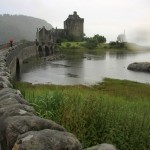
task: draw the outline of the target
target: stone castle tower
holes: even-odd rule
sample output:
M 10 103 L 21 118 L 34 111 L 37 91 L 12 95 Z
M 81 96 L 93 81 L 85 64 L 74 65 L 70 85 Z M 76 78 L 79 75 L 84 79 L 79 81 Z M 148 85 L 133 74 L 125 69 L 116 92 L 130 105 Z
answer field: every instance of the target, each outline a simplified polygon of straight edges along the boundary
M 77 11 L 76 13 L 75 11 L 73 15 L 69 15 L 67 19 L 64 22 L 64 29 L 59 29 L 55 28 L 57 29 L 52 28 L 51 30 L 47 30 L 45 27 L 41 28 L 38 28 L 37 30 L 36 37 L 36 41 L 39 43 L 47 44 L 50 43 L 57 43 L 57 42 L 62 40 L 63 39 L 68 39 L 70 41 L 82 41 L 84 36 L 84 19 L 79 17 L 79 15 L 77 15 Z
M 73 15 L 69 15 L 68 17 L 64 22 L 64 28 L 67 32 L 68 36 L 69 39 L 75 41 L 81 41 L 83 40 L 84 32 L 84 19 L 79 17 L 79 14 L 78 16 L 76 10 Z

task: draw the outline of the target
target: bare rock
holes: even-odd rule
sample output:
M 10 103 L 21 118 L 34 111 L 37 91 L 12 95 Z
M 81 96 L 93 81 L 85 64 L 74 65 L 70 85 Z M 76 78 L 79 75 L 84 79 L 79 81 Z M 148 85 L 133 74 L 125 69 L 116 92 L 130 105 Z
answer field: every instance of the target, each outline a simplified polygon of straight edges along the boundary
M 35 110 L 30 106 L 22 104 L 12 104 L 14 105 L 9 105 L 3 108 L 0 108 L 0 117 L 7 118 L 5 117 L 16 116 L 26 116 L 24 115 L 29 116 L 31 116 L 36 114 Z
M 6 79 L 10 81 L 11 83 L 13 80 L 13 78 L 12 78 L 10 73 L 6 72 L 0 71 L 0 75 L 1 77 Z
M 9 78 L 5 76 L 0 76 L 0 81 L 3 82 L 7 85 L 9 85 L 7 86 L 12 88 L 13 87 L 9 80 Z
M 8 68 L 6 67 L 0 67 L 0 71 L 9 72 Z
M 117 150 L 115 146 L 110 144 L 102 143 L 104 144 L 100 144 L 89 148 L 83 149 L 86 150 Z
M 9 88 L 9 87 L 5 82 L 1 81 L 0 82 L 0 90 L 4 88 Z
M 0 76 L 6 76 L 10 78 L 10 74 L 7 72 L 5 72 L 1 71 L 0 74 Z
M 31 150 L 29 149 L 35 150 L 39 149 L 40 150 L 81 150 L 82 148 L 81 144 L 80 143 L 74 135 L 70 133 L 66 132 L 65 132 L 54 130 L 45 129 L 45 130 L 38 131 L 34 131 L 28 132 L 19 136 L 17 141 L 14 146 L 12 150 Z
M 29 103 L 24 99 L 18 95 L 11 93 L 9 93 L 0 97 L 0 102 L 7 99 L 11 99 L 11 98 L 16 100 L 19 102 L 17 103 L 29 105 Z
M 137 71 L 146 72 L 150 72 L 150 63 L 148 62 L 134 62 L 136 63 L 129 64 L 127 68 L 128 70 Z
M 6 67 L 6 62 L 1 62 L 0 65 L 0 69 L 2 67 Z
M 0 108 L 6 107 L 11 105 L 18 104 L 20 103 L 15 99 L 10 97 L 10 98 L 5 99 L 1 100 L 0 101 Z
M 10 88 L 5 88 L 1 90 L 0 91 L 0 97 L 8 94 L 11 93 L 15 94 L 21 97 L 22 97 L 22 95 L 20 91 L 18 90 L 17 90 Z
M 4 149 L 11 150 L 12 150 L 13 146 L 14 145 L 16 141 L 18 136 L 21 134 L 23 134 L 29 131 L 37 131 L 45 129 L 52 129 L 60 131 L 65 131 L 65 129 L 61 126 L 50 120 L 43 119 L 39 117 L 35 116 L 12 116 L 14 117 L 9 117 L 5 119 L 5 127 L 4 132 L 5 134 L 3 136 Z
M 8 81 L 0 81 L 2 89 L 3 88 L 12 88 L 13 87 L 12 84 Z

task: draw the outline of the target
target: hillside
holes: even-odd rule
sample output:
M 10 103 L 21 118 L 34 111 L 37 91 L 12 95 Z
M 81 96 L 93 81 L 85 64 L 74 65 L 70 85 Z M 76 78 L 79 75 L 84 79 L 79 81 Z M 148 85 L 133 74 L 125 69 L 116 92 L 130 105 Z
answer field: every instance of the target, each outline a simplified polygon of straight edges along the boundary
M 52 27 L 52 25 L 48 23 L 44 20 L 32 17 L 21 15 L 13 15 L 3 14 L 5 15 L 0 15 L 0 44 L 3 43 L 7 43 L 11 37 L 12 38 L 13 38 L 15 42 L 22 40 L 31 40 L 31 41 L 35 40 L 36 34 L 36 29 L 41 27 L 44 26 L 48 29 L 51 29 Z
M 148 46 L 141 46 L 135 43 L 127 43 L 127 45 L 128 49 L 133 50 L 150 50 L 150 47 Z

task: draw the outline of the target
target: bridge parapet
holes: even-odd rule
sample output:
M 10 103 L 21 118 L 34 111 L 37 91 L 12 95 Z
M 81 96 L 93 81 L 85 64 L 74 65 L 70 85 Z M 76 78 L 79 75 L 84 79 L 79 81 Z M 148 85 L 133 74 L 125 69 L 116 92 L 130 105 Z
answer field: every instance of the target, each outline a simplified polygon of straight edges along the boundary
M 5 43 L 0 45 L 0 50 L 2 50 L 10 48 L 10 43 Z M 14 45 L 13 46 L 19 45 L 21 42 L 16 42 L 12 44 Z
M 6 63 L 8 67 L 9 65 L 16 55 L 17 56 L 20 52 L 21 54 L 21 51 L 25 48 L 30 46 L 34 46 L 35 44 L 35 42 L 27 42 L 23 43 L 19 43 L 11 48 L 9 49 L 9 53 L 7 57 L 7 59 Z
M 1 44 L 0 47 L 0 51 L 2 49 L 9 48 L 9 43 L 4 43 L 6 44 Z
M 13 78 L 17 76 L 16 75 L 20 74 L 21 69 L 21 65 L 22 65 L 24 60 L 30 58 L 30 57 L 38 55 L 37 52 L 37 48 L 35 44 L 35 42 L 26 42 L 22 43 L 18 43 L 20 44 L 14 46 L 11 48 L 9 48 L 9 52 L 7 56 L 6 63 L 6 64 L 10 71 Z

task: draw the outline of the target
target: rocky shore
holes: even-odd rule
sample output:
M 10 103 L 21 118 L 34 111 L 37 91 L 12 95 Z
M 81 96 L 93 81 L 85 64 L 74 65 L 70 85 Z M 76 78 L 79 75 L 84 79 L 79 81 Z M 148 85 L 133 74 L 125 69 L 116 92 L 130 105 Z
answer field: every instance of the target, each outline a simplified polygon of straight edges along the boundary
M 146 72 L 150 72 L 150 63 L 148 62 L 135 62 L 130 64 L 129 64 L 127 68 L 129 70 L 135 71 Z
M 54 54 L 49 56 L 43 57 L 41 57 L 41 60 L 47 61 L 51 61 L 64 59 L 67 57 L 65 55 L 61 54 L 57 53 L 59 54 Z

